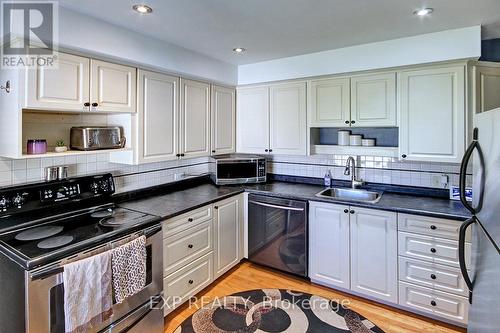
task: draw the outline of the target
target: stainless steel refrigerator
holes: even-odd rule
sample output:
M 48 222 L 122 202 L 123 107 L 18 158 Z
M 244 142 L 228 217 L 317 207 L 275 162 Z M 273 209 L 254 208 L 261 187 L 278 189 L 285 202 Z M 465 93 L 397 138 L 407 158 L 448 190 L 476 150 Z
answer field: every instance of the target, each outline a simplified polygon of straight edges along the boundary
M 500 191 L 500 108 L 474 115 L 474 129 L 473 140 L 466 152 L 462 162 L 460 175 L 461 201 L 471 212 L 473 217 L 465 222 L 460 228 L 459 247 L 460 267 L 470 291 L 469 296 L 470 307 L 469 311 L 468 332 L 473 333 L 496 333 L 500 332 Z M 468 203 L 465 199 L 465 191 L 467 167 L 472 162 L 473 178 L 473 201 Z M 472 228 L 472 263 L 470 268 L 465 266 L 465 235 L 468 228 Z

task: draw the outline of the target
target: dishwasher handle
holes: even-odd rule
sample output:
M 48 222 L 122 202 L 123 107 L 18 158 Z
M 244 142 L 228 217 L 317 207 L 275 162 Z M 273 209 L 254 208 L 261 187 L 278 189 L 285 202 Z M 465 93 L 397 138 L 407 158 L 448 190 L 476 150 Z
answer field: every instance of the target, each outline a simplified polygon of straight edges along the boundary
M 291 207 L 287 206 L 283 206 L 266 203 L 255 201 L 252 200 L 248 202 L 250 203 L 262 206 L 267 207 L 285 210 L 294 211 L 304 211 L 304 208 Z

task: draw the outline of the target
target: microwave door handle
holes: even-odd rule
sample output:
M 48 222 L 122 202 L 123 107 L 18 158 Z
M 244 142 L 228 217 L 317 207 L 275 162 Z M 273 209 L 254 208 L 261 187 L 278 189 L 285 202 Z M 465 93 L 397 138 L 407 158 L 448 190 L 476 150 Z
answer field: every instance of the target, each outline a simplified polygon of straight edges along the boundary
M 304 211 L 304 208 L 291 207 L 275 205 L 271 204 L 254 201 L 249 201 L 249 203 L 250 203 L 266 207 L 274 208 L 279 209 L 291 211 Z
M 472 217 L 464 222 L 461 226 L 459 230 L 458 252 L 459 256 L 459 266 L 465 282 L 469 290 L 469 303 L 472 304 L 472 300 L 473 284 L 468 274 L 465 257 L 465 253 L 466 233 L 468 227 L 477 222 L 474 217 Z

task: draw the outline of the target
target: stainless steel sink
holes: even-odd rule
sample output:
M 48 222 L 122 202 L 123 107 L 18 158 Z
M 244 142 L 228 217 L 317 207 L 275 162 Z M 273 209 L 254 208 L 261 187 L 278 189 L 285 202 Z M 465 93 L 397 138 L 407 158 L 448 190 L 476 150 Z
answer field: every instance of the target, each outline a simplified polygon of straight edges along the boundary
M 327 188 L 316 194 L 317 197 L 334 199 L 348 201 L 354 201 L 371 203 L 375 203 L 379 201 L 382 197 L 382 193 L 364 190 L 360 189 L 342 188 Z

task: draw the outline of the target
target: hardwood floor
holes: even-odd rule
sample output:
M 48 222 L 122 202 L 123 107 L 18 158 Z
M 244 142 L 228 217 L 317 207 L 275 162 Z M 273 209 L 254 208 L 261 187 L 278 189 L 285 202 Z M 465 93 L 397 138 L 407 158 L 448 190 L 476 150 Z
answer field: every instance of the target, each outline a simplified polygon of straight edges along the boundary
M 422 317 L 400 310 L 317 285 L 301 279 L 261 267 L 244 261 L 227 273 L 197 295 L 198 298 L 205 297 L 206 304 L 215 298 L 246 290 L 268 288 L 292 289 L 318 295 L 340 301 L 346 299 L 350 301 L 349 307 L 367 318 L 377 325 L 387 333 L 416 332 L 414 333 L 431 332 L 447 333 L 456 332 L 467 332 L 464 329 Z M 171 333 L 187 318 L 197 310 L 196 306 L 190 307 L 186 303 L 165 318 L 165 333 Z

